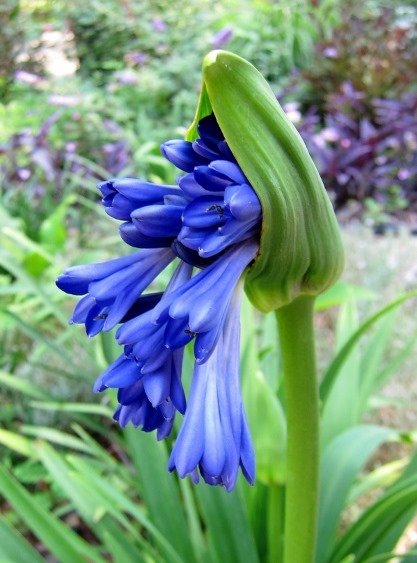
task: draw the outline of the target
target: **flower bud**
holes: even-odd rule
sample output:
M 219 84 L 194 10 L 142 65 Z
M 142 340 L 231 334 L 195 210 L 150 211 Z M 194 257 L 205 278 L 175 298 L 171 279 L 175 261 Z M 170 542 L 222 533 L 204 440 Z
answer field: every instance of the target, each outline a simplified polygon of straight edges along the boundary
M 332 206 L 317 170 L 300 136 L 283 111 L 271 89 L 260 73 L 248 62 L 234 54 L 223 51 L 212 51 L 205 58 L 203 64 L 203 86 L 195 120 L 187 134 L 187 140 L 196 139 L 196 126 L 199 120 L 213 112 L 229 146 L 234 156 L 259 198 L 262 208 L 262 227 L 259 252 L 247 275 L 245 289 L 252 303 L 263 312 L 275 310 L 289 303 L 302 294 L 316 295 L 322 292 L 335 282 L 343 270 L 343 249 L 338 226 Z

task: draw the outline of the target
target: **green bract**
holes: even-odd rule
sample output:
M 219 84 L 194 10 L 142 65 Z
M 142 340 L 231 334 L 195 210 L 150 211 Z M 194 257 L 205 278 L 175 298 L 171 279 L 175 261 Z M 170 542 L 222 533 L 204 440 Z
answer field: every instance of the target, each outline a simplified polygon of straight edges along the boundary
M 334 283 L 342 272 L 344 260 L 339 230 L 333 209 L 316 168 L 300 136 L 281 108 L 268 84 L 259 72 L 248 62 L 234 54 L 223 51 L 212 51 L 205 58 L 203 64 L 203 85 L 196 117 L 187 135 L 188 141 L 196 138 L 196 123 L 213 111 L 229 146 L 260 200 L 263 212 L 263 220 L 259 254 L 246 279 L 246 291 L 253 304 L 262 311 L 266 312 L 277 309 L 289 303 L 302 294 L 317 295 Z

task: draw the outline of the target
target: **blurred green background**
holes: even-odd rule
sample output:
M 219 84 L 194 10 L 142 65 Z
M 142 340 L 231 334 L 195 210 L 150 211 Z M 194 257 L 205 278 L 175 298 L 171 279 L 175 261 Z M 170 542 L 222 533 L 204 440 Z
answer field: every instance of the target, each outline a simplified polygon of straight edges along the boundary
M 191 487 L 166 473 L 166 448 L 133 429 L 122 433 L 111 420 L 114 397 L 92 395 L 91 384 L 115 354 L 109 337 L 88 340 L 80 328 L 66 326 L 75 301 L 59 293 L 54 284 L 55 277 L 70 264 L 108 259 L 127 251 L 118 239 L 116 223 L 102 211 L 94 183 L 112 176 L 144 177 L 155 182 L 173 182 L 177 171 L 159 155 L 160 142 L 183 135 L 194 115 L 201 81 L 200 68 L 203 55 L 212 49 L 228 49 L 248 59 L 262 72 L 306 143 L 323 178 L 341 224 L 347 252 L 347 269 L 335 292 L 321 302 L 317 317 L 319 366 L 323 375 L 331 359 L 372 314 L 390 301 L 417 288 L 417 7 L 414 1 L 338 0 L 144 1 L 122 0 L 4 0 L 0 7 L 0 445 L 4 463 L 1 470 L 0 552 L 6 562 L 36 562 L 36 553 L 49 561 L 265 561 L 268 540 L 256 515 L 268 496 L 267 486 L 281 482 L 285 445 L 285 428 L 280 400 L 266 398 L 268 389 L 280 393 L 279 358 L 273 321 L 247 315 L 248 334 L 257 344 L 243 345 L 244 358 L 255 355 L 261 379 L 255 394 L 268 415 L 264 425 L 259 422 L 259 410 L 248 407 L 258 458 L 258 494 L 239 491 L 230 498 Z M 401 305 L 400 322 L 389 315 L 375 333 L 368 334 L 345 369 L 347 380 L 372 380 L 364 406 L 336 424 L 341 432 L 362 421 L 395 429 L 396 438 L 367 463 L 365 476 L 388 463 L 392 480 L 413 451 L 417 421 L 415 369 L 416 308 L 413 300 Z M 364 510 L 368 500 L 358 502 L 358 494 L 345 499 L 340 529 Z M 224 511 L 223 529 L 232 526 L 229 544 L 219 541 L 218 510 Z M 334 421 L 340 405 L 327 410 L 329 439 L 336 434 Z M 253 542 L 238 544 L 247 525 L 253 532 Z M 170 513 L 179 511 L 177 526 L 168 522 Z M 410 533 L 401 539 L 407 548 L 411 547 Z M 376 480 L 377 489 L 389 481 Z

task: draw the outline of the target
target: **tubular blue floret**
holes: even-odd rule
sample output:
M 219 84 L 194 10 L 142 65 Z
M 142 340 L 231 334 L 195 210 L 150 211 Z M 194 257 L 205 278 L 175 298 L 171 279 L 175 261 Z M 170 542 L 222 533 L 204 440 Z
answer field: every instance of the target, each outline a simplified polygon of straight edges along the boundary
M 97 188 L 101 191 L 103 197 L 102 202 L 106 212 L 112 217 L 116 219 L 129 221 L 131 212 L 141 207 L 154 204 L 163 204 L 165 196 L 178 194 L 178 187 L 167 185 L 159 185 L 133 178 L 128 178 L 116 179 L 114 178 L 97 184 Z
M 58 287 L 64 291 L 75 295 L 88 294 L 75 310 L 71 322 L 87 322 L 93 313 L 95 319 L 103 320 L 102 330 L 106 331 L 110 330 L 126 316 L 148 286 L 156 277 L 175 257 L 171 249 L 157 249 L 155 250 L 143 250 L 125 257 L 103 263 L 80 266 L 75 266 L 66 270 L 57 280 Z
M 192 148 L 192 144 L 187 141 L 179 140 L 172 140 L 165 143 L 161 146 L 162 154 L 179 169 L 186 172 L 192 172 L 196 166 L 207 163 L 210 160 L 197 154 Z
M 168 237 L 157 237 L 145 235 L 138 230 L 132 222 L 126 222 L 119 226 L 119 232 L 122 239 L 126 244 L 135 248 L 170 248 L 176 238 L 172 236 Z
M 176 469 L 181 478 L 189 474 L 197 479 L 197 467 L 205 482 L 210 485 L 223 485 L 228 491 L 232 490 L 236 482 L 238 470 L 240 465 L 247 481 L 253 485 L 255 473 L 253 449 L 242 404 L 239 380 L 239 319 L 240 305 L 243 283 L 240 283 L 235 292 L 228 319 L 223 328 L 221 337 L 210 359 L 202 365 L 197 364 L 194 371 L 188 407 L 183 423 L 169 460 L 169 470 Z

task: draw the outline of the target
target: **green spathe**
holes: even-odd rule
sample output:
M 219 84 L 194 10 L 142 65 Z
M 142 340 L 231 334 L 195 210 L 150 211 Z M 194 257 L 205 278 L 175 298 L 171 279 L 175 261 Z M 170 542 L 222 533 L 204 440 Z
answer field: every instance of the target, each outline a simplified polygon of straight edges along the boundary
M 203 60 L 203 86 L 195 120 L 186 137 L 191 140 L 196 137 L 196 125 L 200 119 L 213 111 L 228 144 L 243 171 L 260 199 L 263 212 L 263 221 L 259 253 L 246 278 L 246 291 L 253 304 L 262 311 L 266 312 L 277 309 L 291 302 L 301 294 L 316 295 L 324 291 L 336 281 L 342 272 L 344 261 L 342 245 L 338 226 L 333 209 L 316 168 L 300 136 L 281 108 L 268 84 L 257 70 L 251 64 L 234 54 L 223 51 L 212 51 Z

